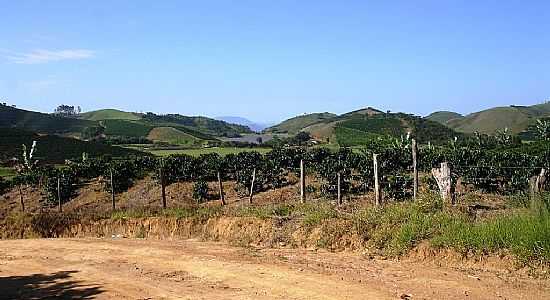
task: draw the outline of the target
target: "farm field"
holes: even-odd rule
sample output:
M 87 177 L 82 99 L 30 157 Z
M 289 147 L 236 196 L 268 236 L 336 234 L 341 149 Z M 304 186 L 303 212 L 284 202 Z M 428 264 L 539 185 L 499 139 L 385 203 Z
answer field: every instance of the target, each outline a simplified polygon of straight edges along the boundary
M 271 249 L 254 247 L 244 248 L 233 247 L 226 244 L 191 240 L 167 241 L 120 239 L 29 239 L 24 240 L 0 241 L 0 262 L 2 269 L 0 280 L 4 297 L 15 298 L 56 297 L 66 299 L 276 299 L 486 299 L 547 299 L 550 295 L 550 282 L 543 280 L 529 279 L 520 275 L 511 275 L 492 270 L 478 269 L 474 271 L 467 271 L 457 268 L 437 267 L 412 260 L 393 261 L 389 260 L 366 259 L 356 254 L 333 253 L 306 249 Z
M 145 150 L 145 151 L 153 154 L 159 156 L 167 156 L 171 155 L 184 154 L 194 156 L 198 156 L 202 154 L 216 153 L 222 155 L 233 154 L 237 154 L 237 153 L 254 151 L 262 153 L 267 153 L 272 149 L 266 148 L 238 148 L 216 147 L 211 148 L 202 148 L 180 149 L 175 149 L 173 150 L 169 149 L 165 149 Z

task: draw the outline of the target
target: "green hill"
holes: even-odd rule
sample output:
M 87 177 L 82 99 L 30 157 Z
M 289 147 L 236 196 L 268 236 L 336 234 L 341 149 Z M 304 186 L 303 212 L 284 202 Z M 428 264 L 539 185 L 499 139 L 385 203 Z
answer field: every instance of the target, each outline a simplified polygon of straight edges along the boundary
M 550 103 L 543 104 L 528 106 L 519 106 L 497 107 L 470 114 L 460 119 L 454 119 L 447 122 L 448 126 L 460 132 L 468 133 L 472 133 L 477 131 L 482 133 L 493 134 L 496 130 L 500 130 L 507 128 L 514 134 L 518 134 L 524 131 L 539 118 L 550 117 Z
M 94 121 L 107 120 L 117 119 L 118 120 L 139 120 L 142 118 L 139 114 L 128 112 L 126 112 L 114 109 L 104 109 L 100 110 L 92 111 L 83 113 L 78 116 L 81 119 Z
M 410 133 L 414 137 L 421 143 L 425 143 L 430 142 L 434 144 L 439 144 L 447 142 L 459 134 L 447 127 L 434 121 L 428 120 L 417 116 L 400 113 L 383 113 L 372 115 L 351 115 L 344 119 L 340 119 L 335 125 L 335 130 L 334 134 L 337 141 L 340 145 L 348 145 L 348 146 L 364 144 L 365 138 L 380 137 L 389 137 L 398 138 L 406 136 Z
M 295 134 L 307 127 L 314 124 L 336 117 L 338 115 L 331 113 L 326 112 L 322 113 L 317 113 L 307 114 L 288 119 L 284 121 L 277 125 L 268 128 L 263 132 L 270 133 L 282 133 Z
M 8 106 L 0 105 L 0 127 L 16 128 L 44 134 L 53 134 L 76 137 L 79 138 L 88 138 L 93 137 L 101 133 L 102 129 L 98 122 L 94 121 L 63 117 L 20 109 Z
M 425 118 L 432 121 L 438 122 L 438 123 L 446 125 L 450 120 L 463 118 L 464 117 L 460 114 L 455 112 L 447 111 L 438 111 L 432 113 L 426 117 Z
M 42 163 L 63 163 L 65 159 L 71 159 L 80 158 L 85 151 L 91 157 L 97 157 L 105 155 L 109 155 L 115 157 L 122 157 L 130 155 L 146 155 L 142 152 L 123 148 L 122 147 L 112 146 L 96 142 L 88 142 L 72 138 L 68 138 L 55 135 L 41 135 L 20 129 L 8 128 L 0 128 L 0 160 L 13 157 L 20 158 L 22 154 L 22 144 L 26 144 L 28 148 L 32 145 L 33 141 L 37 142 L 37 149 L 34 156 Z
M 399 138 L 402 136 L 406 136 L 409 132 L 416 137 L 421 142 L 443 143 L 448 141 L 458 135 L 455 131 L 439 123 L 416 116 L 400 113 L 385 113 L 372 107 L 369 107 L 338 115 L 328 113 L 320 114 L 314 114 L 296 117 L 285 121 L 280 124 L 270 128 L 268 132 L 281 132 L 296 133 L 300 131 L 309 132 L 314 139 L 324 142 L 336 142 L 341 145 L 362 145 L 368 140 L 374 138 L 385 138 L 390 137 Z
M 50 114 L 28 111 L 7 106 L 0 106 L 0 127 L 16 128 L 44 134 L 52 134 L 83 139 L 90 139 L 98 137 L 103 137 L 108 139 L 147 138 L 151 130 L 160 127 L 165 128 L 170 126 L 174 130 L 200 140 L 215 140 L 219 137 L 238 137 L 242 134 L 253 133 L 248 127 L 205 117 L 189 117 L 176 114 L 164 115 L 157 115 L 152 113 L 142 114 L 131 113 L 113 109 L 107 109 L 88 112 L 74 117 L 63 117 Z M 168 139 L 163 142 L 170 142 Z
M 182 145 L 198 145 L 203 143 L 205 139 L 201 139 L 194 136 L 185 132 L 179 130 L 172 127 L 156 127 L 150 131 L 147 137 L 149 140 L 156 141 L 160 141 L 167 142 L 171 144 Z

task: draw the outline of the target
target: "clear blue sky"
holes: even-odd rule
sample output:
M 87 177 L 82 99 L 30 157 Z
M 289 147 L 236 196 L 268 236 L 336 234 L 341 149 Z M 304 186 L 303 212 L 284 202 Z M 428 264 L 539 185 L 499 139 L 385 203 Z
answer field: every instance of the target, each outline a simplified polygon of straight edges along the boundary
M 446 109 L 466 113 L 497 105 L 534 104 L 550 98 L 550 1 L 453 1 L 449 0 L 419 1 L 205 1 L 19 1 L 2 1 L 0 16 L 0 98 L 24 108 L 50 112 L 60 103 L 81 105 L 84 110 L 112 107 L 133 111 L 173 112 L 188 115 L 237 115 L 260 121 L 274 121 L 305 112 L 328 111 L 340 113 L 368 106 L 423 115 L 435 110 Z

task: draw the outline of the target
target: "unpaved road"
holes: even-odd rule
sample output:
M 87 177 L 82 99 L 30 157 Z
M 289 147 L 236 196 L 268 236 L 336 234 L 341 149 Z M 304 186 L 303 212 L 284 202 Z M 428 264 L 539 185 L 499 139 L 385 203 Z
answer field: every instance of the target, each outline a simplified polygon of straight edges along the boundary
M 113 239 L 39 239 L 35 240 L 0 240 L 0 299 L 38 299 L 52 297 L 63 299 L 401 299 L 527 299 L 550 299 L 550 285 L 548 281 L 481 271 L 475 273 L 411 262 L 402 262 L 365 259 L 355 254 L 333 253 L 291 249 L 261 249 L 232 247 L 225 244 L 194 241 L 165 241 Z

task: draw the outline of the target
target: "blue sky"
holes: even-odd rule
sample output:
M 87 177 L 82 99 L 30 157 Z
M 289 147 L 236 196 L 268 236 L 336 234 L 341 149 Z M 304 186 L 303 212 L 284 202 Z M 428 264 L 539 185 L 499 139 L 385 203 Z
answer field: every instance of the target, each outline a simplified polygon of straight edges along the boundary
M 534 104 L 550 98 L 550 1 L 284 1 L 22 1 L 0 0 L 0 99 L 24 108 L 47 111 L 62 103 L 80 105 L 85 111 L 110 107 L 134 111 L 216 116 L 236 115 L 262 122 L 275 121 L 306 112 L 328 111 L 340 113 L 368 106 L 423 115 L 435 110 L 445 109 L 466 113 L 497 105 Z

